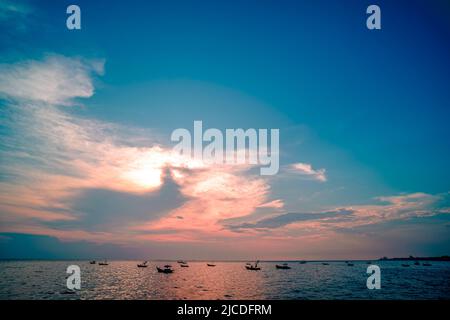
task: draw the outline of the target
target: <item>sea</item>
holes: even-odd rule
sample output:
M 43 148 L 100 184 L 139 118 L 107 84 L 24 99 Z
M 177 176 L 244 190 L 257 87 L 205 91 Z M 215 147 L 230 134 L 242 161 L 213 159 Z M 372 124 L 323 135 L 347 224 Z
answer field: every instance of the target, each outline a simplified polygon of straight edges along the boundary
M 150 261 L 147 268 L 138 268 L 137 264 L 142 261 L 108 261 L 108 265 L 91 264 L 87 261 L 15 261 L 5 260 L 0 262 L 0 300 L 23 299 L 54 300 L 83 299 L 117 300 L 136 299 L 141 300 L 192 299 L 223 300 L 258 299 L 321 300 L 386 299 L 391 300 L 450 299 L 450 262 L 431 262 L 431 266 L 417 265 L 412 261 L 353 261 L 353 267 L 342 261 L 329 261 L 327 266 L 320 261 L 301 263 L 297 261 L 287 262 L 291 269 L 285 270 L 277 269 L 275 265 L 285 262 L 260 262 L 261 271 L 246 270 L 244 262 L 215 262 L 215 267 L 207 266 L 207 261 L 198 261 L 188 262 L 189 267 L 183 268 L 175 261 Z M 71 265 L 76 265 L 80 267 L 81 290 L 68 290 L 66 269 Z M 370 264 L 380 266 L 381 289 L 367 289 L 367 269 Z M 174 272 L 170 274 L 157 273 L 156 266 L 172 265 Z M 409 267 L 401 266 L 406 263 Z

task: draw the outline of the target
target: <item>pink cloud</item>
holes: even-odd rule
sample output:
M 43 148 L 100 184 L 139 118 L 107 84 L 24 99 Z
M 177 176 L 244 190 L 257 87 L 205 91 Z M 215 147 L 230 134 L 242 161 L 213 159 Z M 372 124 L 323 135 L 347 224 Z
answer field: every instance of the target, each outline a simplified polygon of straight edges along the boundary
M 231 234 L 229 230 L 224 229 L 220 222 L 221 220 L 245 216 L 250 214 L 265 201 L 269 188 L 265 181 L 260 178 L 244 176 L 240 170 L 232 166 L 213 166 L 206 168 L 186 171 L 182 178 L 174 177 L 175 181 L 180 184 L 180 192 L 189 200 L 184 204 L 159 220 L 150 222 L 134 228 L 141 231 L 177 231 L 177 237 L 184 232 L 189 233 L 195 230 L 197 238 L 200 232 L 204 235 L 222 236 Z M 161 233 L 151 237 L 155 239 L 162 237 Z
M 40 61 L 30 61 L 1 67 L 4 73 L 0 82 L 0 93 L 14 100 L 9 107 L 15 118 L 5 124 L 19 133 L 5 142 L 11 151 L 2 151 L 5 158 L 15 159 L 2 167 L 2 172 L 9 172 L 16 179 L 0 183 L 0 201 L 3 210 L 0 216 L 0 221 L 8 222 L 9 230 L 19 230 L 27 218 L 33 218 L 34 225 L 26 224 L 29 232 L 47 232 L 60 237 L 75 239 L 79 235 L 82 240 L 89 236 L 81 231 L 59 231 L 42 226 L 41 222 L 77 220 L 82 213 L 73 212 L 67 200 L 73 198 L 82 189 L 106 189 L 128 193 L 143 194 L 155 192 L 162 187 L 164 171 L 168 170 L 187 202 L 173 210 L 157 221 L 150 221 L 142 226 L 125 226 L 115 234 L 126 233 L 133 239 L 135 230 L 160 231 L 169 230 L 167 234 L 160 232 L 158 237 L 166 239 L 181 239 L 194 238 L 198 232 L 231 234 L 220 225 L 221 220 L 249 215 L 261 206 L 281 207 L 283 203 L 279 200 L 267 203 L 269 188 L 266 181 L 259 177 L 248 174 L 249 165 L 217 165 L 205 163 L 172 153 L 171 148 L 158 143 L 158 135 L 150 130 L 125 127 L 100 121 L 75 117 L 60 106 L 72 105 L 77 97 L 91 97 L 94 92 L 92 74 L 103 72 L 103 64 L 91 61 L 52 56 Z M 103 234 L 88 237 L 95 239 L 108 238 Z M 22 151 L 18 151 L 16 146 L 20 146 Z M 176 236 L 171 230 L 177 230 Z

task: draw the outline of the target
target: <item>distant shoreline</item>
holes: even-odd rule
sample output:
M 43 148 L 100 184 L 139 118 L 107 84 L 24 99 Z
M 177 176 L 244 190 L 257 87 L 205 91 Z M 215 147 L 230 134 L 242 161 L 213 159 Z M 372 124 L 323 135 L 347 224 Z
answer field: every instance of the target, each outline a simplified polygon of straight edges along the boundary
M 407 257 L 403 257 L 391 258 L 384 257 L 379 259 L 379 261 L 450 261 L 450 256 L 430 257 L 416 257 L 411 256 Z

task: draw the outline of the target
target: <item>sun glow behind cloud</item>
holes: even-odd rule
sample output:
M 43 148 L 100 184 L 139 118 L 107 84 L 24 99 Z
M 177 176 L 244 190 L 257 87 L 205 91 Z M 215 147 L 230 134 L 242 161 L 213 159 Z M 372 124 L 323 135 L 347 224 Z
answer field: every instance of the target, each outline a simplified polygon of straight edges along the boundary
M 162 145 L 152 140 L 150 131 L 146 146 L 132 146 L 133 139 L 141 141 L 142 137 L 130 135 L 124 136 L 124 132 L 130 132 L 120 126 L 103 122 L 78 118 L 63 109 L 75 103 L 74 98 L 88 98 L 94 93 L 91 75 L 103 70 L 102 66 L 92 62 L 52 55 L 41 62 L 28 61 L 14 65 L 2 66 L 4 72 L 0 80 L 0 93 L 11 101 L 3 111 L 7 114 L 2 121 L 3 126 L 13 129 L 17 134 L 2 140 L 4 157 L 12 160 L 3 165 L 2 172 L 14 173 L 13 178 L 0 184 L 2 192 L 2 232 L 27 231 L 58 235 L 59 237 L 73 239 L 73 235 L 80 234 L 83 239 L 99 239 L 99 234 L 76 230 L 56 231 L 39 222 L 48 221 L 77 220 L 79 215 L 67 205 L 67 200 L 77 194 L 79 190 L 96 188 L 115 190 L 121 192 L 142 194 L 155 192 L 161 188 L 167 170 L 188 201 L 156 222 L 150 222 L 132 230 L 200 230 L 207 233 L 221 230 L 217 222 L 223 219 L 248 215 L 266 201 L 268 186 L 264 179 L 245 174 L 250 166 L 242 165 L 212 165 L 173 153 L 170 147 Z M 115 230 L 115 235 L 103 233 L 106 242 L 127 238 L 127 225 L 121 230 Z M 34 217 L 33 221 L 24 222 L 25 217 Z M 183 236 L 170 234 L 175 240 Z M 183 217 L 182 223 L 177 219 L 172 217 Z M 15 150 L 18 145 L 23 151 Z

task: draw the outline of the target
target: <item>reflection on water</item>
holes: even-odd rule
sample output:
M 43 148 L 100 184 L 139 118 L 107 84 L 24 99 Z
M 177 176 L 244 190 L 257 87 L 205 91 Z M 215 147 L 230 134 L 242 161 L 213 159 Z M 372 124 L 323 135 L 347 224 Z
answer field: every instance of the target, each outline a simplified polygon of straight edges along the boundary
M 262 271 L 247 271 L 243 262 L 220 262 L 214 267 L 208 267 L 205 262 L 189 262 L 189 268 L 181 268 L 177 263 L 171 262 L 175 270 L 173 274 L 163 274 L 156 271 L 155 265 L 164 265 L 165 262 L 150 262 L 148 268 L 137 268 L 138 261 L 112 261 L 108 266 L 90 265 L 88 261 L 1 261 L 0 266 L 0 299 L 450 299 L 450 263 L 442 262 L 435 262 L 429 267 L 412 265 L 407 268 L 401 267 L 401 262 L 389 261 L 374 262 L 381 267 L 382 290 L 368 290 L 366 286 L 366 262 L 355 262 L 353 267 L 341 262 L 330 262 L 328 266 L 316 261 L 304 264 L 290 262 L 291 270 L 277 270 L 274 262 L 262 262 Z M 82 289 L 74 293 L 66 289 L 66 267 L 71 264 L 79 265 L 81 269 Z

